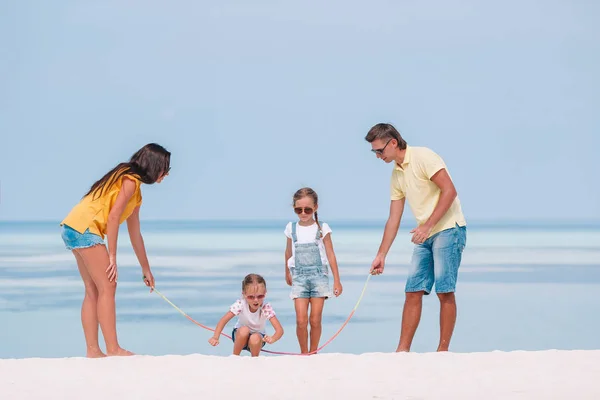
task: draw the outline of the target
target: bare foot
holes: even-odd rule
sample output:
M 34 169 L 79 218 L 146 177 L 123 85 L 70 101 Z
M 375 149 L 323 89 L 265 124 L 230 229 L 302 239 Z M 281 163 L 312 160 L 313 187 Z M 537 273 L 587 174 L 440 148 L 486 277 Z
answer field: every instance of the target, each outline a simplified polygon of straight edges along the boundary
M 101 358 L 106 357 L 106 353 L 105 355 L 100 349 L 88 349 L 86 357 L 89 358 Z
M 113 351 L 109 351 L 107 352 L 108 356 L 131 356 L 136 355 L 132 352 L 121 348 L 116 349 L 118 350 Z

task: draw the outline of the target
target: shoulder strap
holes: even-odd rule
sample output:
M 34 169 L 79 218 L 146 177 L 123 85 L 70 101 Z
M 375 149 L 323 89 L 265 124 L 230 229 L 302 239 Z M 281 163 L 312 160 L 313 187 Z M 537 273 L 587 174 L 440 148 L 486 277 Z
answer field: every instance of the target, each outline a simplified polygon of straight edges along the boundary
M 318 227 L 316 233 L 315 240 L 320 240 L 321 238 L 322 227 L 324 222 L 318 222 L 320 223 L 316 226 Z
M 292 222 L 292 239 L 294 244 L 297 240 L 296 229 L 296 224 L 298 223 Z

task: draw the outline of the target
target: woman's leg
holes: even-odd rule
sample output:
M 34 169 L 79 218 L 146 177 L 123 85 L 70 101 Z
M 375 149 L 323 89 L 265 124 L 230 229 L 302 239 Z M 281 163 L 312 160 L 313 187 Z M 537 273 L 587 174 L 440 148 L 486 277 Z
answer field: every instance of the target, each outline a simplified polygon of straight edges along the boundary
M 259 333 L 253 333 L 250 337 L 248 341 L 248 346 L 250 350 L 252 357 L 256 357 L 260 354 L 263 342 L 262 335 Z
M 240 355 L 242 350 L 245 348 L 248 343 L 250 335 L 250 330 L 247 326 L 242 326 L 235 331 L 235 336 L 233 352 L 234 355 Z
M 297 323 L 296 331 L 301 353 L 308 353 L 308 312 L 309 298 L 296 298 L 294 302 L 296 314 L 296 325 Z
M 98 291 L 94 282 L 87 270 L 83 260 L 76 251 L 72 251 L 76 259 L 79 271 L 85 286 L 85 293 L 81 311 L 81 319 L 87 348 L 86 357 L 90 358 L 107 357 L 99 347 L 98 338 L 98 320 L 97 311 Z
M 310 351 L 311 353 L 317 350 L 318 348 L 322 330 L 322 313 L 324 305 L 325 298 L 321 297 L 322 298 L 310 298 L 310 325 L 311 329 L 310 334 Z
M 109 259 L 107 250 L 104 245 L 97 245 L 92 247 L 75 249 L 83 261 L 87 271 L 93 280 L 98 291 L 97 310 L 97 316 L 106 345 L 106 351 L 109 356 L 124 356 L 133 355 L 133 353 L 121 348 L 118 343 L 116 328 L 116 308 L 115 303 L 116 281 L 110 282 L 107 275 L 106 270 L 109 264 Z

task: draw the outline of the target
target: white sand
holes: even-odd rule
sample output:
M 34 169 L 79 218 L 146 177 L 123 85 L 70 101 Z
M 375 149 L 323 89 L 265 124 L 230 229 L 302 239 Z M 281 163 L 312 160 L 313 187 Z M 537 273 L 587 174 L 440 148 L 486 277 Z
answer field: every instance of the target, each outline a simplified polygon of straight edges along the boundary
M 49 359 L 0 359 L 0 398 L 4 400 L 29 399 L 146 399 L 194 399 L 211 398 L 260 400 L 265 399 L 333 399 L 335 395 L 342 399 L 571 399 L 600 399 L 600 351 L 552 351 L 539 352 L 437 353 L 415 354 L 375 353 L 359 355 L 339 354 L 325 354 L 307 357 L 291 356 L 265 357 L 223 357 L 200 355 L 176 356 L 141 356 L 92 360 L 81 358 Z

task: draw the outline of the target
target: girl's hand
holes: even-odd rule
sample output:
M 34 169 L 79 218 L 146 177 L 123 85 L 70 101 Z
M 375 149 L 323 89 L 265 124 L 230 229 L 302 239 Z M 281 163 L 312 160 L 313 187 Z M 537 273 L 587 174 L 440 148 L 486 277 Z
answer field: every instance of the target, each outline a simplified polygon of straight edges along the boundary
M 269 337 L 268 335 L 263 338 L 264 342 L 269 343 L 267 344 L 271 344 L 275 342 L 277 340 L 274 340 L 270 335 Z
M 146 285 L 147 286 L 151 288 L 150 291 L 151 292 L 152 292 L 154 287 L 155 287 L 155 281 L 153 275 L 150 270 L 151 269 L 146 269 L 148 270 L 143 270 L 143 280 Z
M 291 273 L 288 271 L 286 271 L 285 279 L 288 286 L 292 286 L 292 280 Z
M 109 264 L 106 270 L 105 271 L 107 274 L 110 282 L 117 281 L 118 277 L 118 274 L 116 262 L 116 257 L 110 256 L 109 257 Z
M 342 294 L 343 288 L 341 283 L 338 279 L 337 281 L 334 281 L 334 293 L 336 297 L 337 297 Z
M 219 343 L 219 339 L 214 337 L 212 337 L 207 341 L 213 346 L 217 346 Z

